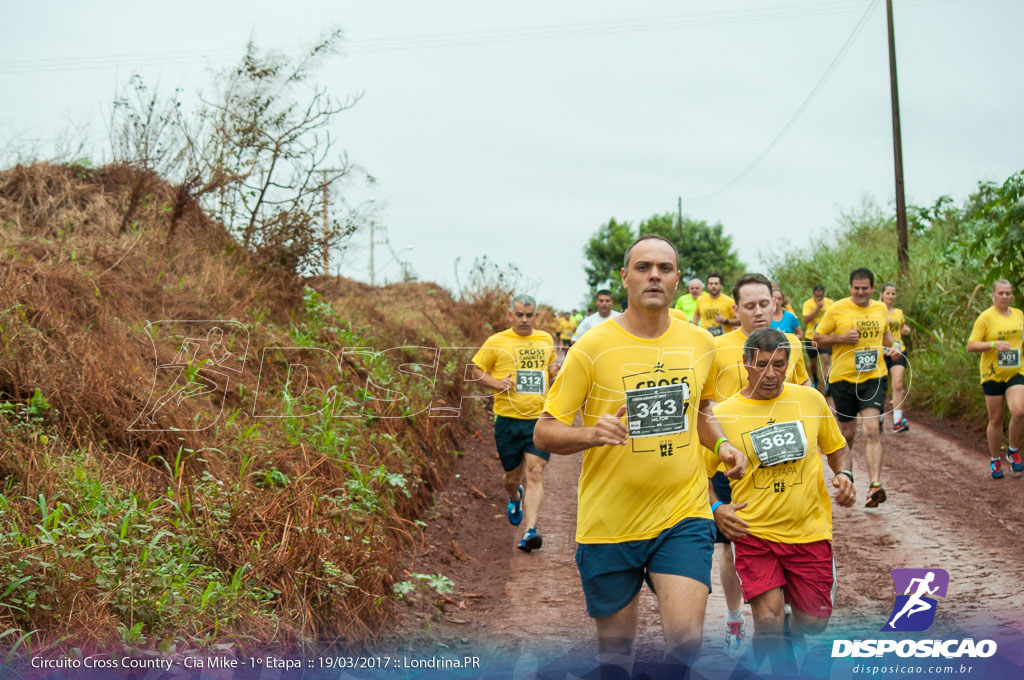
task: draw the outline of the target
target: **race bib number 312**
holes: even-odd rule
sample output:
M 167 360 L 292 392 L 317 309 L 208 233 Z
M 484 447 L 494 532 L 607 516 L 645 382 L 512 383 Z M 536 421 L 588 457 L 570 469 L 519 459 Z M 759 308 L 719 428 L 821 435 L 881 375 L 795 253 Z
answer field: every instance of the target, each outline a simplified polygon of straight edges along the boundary
M 802 423 L 798 421 L 785 422 L 773 424 L 753 431 L 750 436 L 754 451 L 762 467 L 770 466 L 801 459 L 806 455 L 807 445 L 806 435 Z
M 521 394 L 544 394 L 544 380 L 543 371 L 537 370 L 523 370 L 521 369 L 516 371 L 516 378 L 515 391 Z
M 1012 349 L 1010 350 L 997 352 L 997 366 L 1000 368 L 1020 368 L 1020 349 Z
M 687 383 L 672 384 L 626 391 L 627 420 L 630 437 L 635 438 L 685 432 L 689 429 L 686 408 L 689 397 L 689 387 Z

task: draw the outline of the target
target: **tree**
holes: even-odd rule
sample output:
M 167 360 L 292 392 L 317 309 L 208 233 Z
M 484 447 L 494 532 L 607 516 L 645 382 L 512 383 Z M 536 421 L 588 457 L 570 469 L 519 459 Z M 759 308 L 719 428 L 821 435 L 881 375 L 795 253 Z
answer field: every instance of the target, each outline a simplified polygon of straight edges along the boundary
M 636 237 L 631 225 L 627 222 L 620 222 L 612 217 L 608 223 L 601 226 L 588 242 L 584 249 L 586 263 L 584 267 L 589 288 L 589 296 L 584 306 L 590 305 L 596 295 L 597 290 L 605 288 L 610 289 L 616 302 L 620 305 L 626 301 L 626 295 L 621 283 L 620 271 L 625 251 Z
M 966 257 L 981 262 L 985 273 L 984 282 L 990 284 L 1000 277 L 1010 281 L 1016 288 L 1024 284 L 1024 170 L 1011 175 L 1001 186 L 991 182 L 980 182 L 978 190 L 966 200 L 962 218 L 964 226 L 951 245 L 951 249 L 960 251 Z
M 341 210 L 346 202 L 325 203 L 324 196 L 341 196 L 330 188 L 360 176 L 372 185 L 375 179 L 350 162 L 343 152 L 335 156 L 330 129 L 338 115 L 358 103 L 359 95 L 342 101 L 330 96 L 325 88 L 308 85 L 314 69 L 336 50 L 342 34 L 335 29 L 296 59 L 260 50 L 251 39 L 239 64 L 215 74 L 215 90 L 208 96 L 200 95 L 201 105 L 191 117 L 182 110 L 177 90 L 167 101 L 147 89 L 136 75 L 126 93 L 115 102 L 110 129 L 116 159 L 146 172 L 140 173 L 120 229 L 124 232 L 151 176 L 157 175 L 175 184 L 177 196 L 167 239 L 173 238 L 174 226 L 185 204 L 198 200 L 204 209 L 261 261 L 300 273 L 321 269 L 320 262 L 332 248 L 337 248 L 369 215 L 353 209 Z
M 704 280 L 709 272 L 719 272 L 724 278 L 722 283 L 730 285 L 735 278 L 743 273 L 745 266 L 740 260 L 733 248 L 731 237 L 723 232 L 723 227 L 720 223 L 710 224 L 684 215 L 681 222 L 675 213 L 667 213 L 660 215 L 655 215 L 640 223 L 638 235 L 655 234 L 665 237 L 674 243 L 679 253 L 681 275 L 684 282 L 696 277 Z M 682 293 L 683 283 L 680 287 Z
M 679 252 L 681 276 L 680 292 L 685 292 L 685 281 L 694 277 L 704 278 L 710 271 L 720 272 L 728 282 L 743 272 L 744 266 L 733 249 L 731 237 L 725 234 L 720 223 L 714 224 L 684 216 L 681 222 L 675 213 L 656 214 L 642 221 L 635 231 L 629 222 L 620 222 L 612 218 L 598 229 L 584 248 L 586 263 L 584 267 L 589 288 L 588 305 L 601 287 L 610 289 L 617 304 L 621 306 L 627 298 L 619 275 L 625 250 L 639 235 L 654 234 L 665 237 L 674 244 Z

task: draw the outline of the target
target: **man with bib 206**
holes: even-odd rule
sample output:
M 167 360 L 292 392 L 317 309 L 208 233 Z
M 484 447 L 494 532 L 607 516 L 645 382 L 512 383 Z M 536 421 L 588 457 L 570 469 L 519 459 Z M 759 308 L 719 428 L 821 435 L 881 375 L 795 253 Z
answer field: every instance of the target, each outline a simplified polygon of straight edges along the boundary
M 538 530 L 537 521 L 543 497 L 543 471 L 551 455 L 534 444 L 534 427 L 541 412 L 549 377 L 553 380 L 558 371 L 552 337 L 547 332 L 534 329 L 536 302 L 529 294 L 514 297 L 508 316 L 511 327 L 488 338 L 472 359 L 475 377 L 483 386 L 494 390 L 495 440 L 504 475 L 504 486 L 509 495 L 507 518 L 512 525 L 518 526 L 525 517 L 527 529 L 516 547 L 526 552 L 542 547 L 542 538 Z
M 852 451 L 859 419 L 865 441 L 865 458 L 870 480 L 870 485 L 865 505 L 873 508 L 885 501 L 887 496 L 881 482 L 882 460 L 881 442 L 877 428 L 877 419 L 884 407 L 887 384 L 887 371 L 883 358 L 886 348 L 893 347 L 893 338 L 889 329 L 887 308 L 883 303 L 873 299 L 874 276 L 870 269 L 859 268 L 850 273 L 850 297 L 837 301 L 827 309 L 815 332 L 815 340 L 819 347 L 833 347 L 832 367 L 828 378 L 837 418 L 843 435 Z
M 713 404 L 723 402 L 748 384 L 743 353 L 744 344 L 748 336 L 756 330 L 768 328 L 771 322 L 775 302 L 770 280 L 760 274 L 745 274 L 737 280 L 732 289 L 732 297 L 735 301 L 734 316 L 740 323 L 738 331 L 715 337 L 715 352 L 711 380 L 714 386 Z M 719 552 L 720 578 L 728 610 L 726 623 L 725 648 L 728 655 L 735 657 L 743 652 L 746 633 L 741 611 L 742 594 L 733 563 L 729 539 L 719 531 L 715 542 L 723 547 Z M 790 344 L 789 363 L 785 378 L 787 382 L 802 385 L 810 385 L 804 362 L 801 341 L 794 335 L 787 333 L 783 335 Z M 730 503 L 730 483 L 721 470 L 716 470 L 711 481 L 715 495 L 725 503 Z
M 742 449 L 748 460 L 748 473 L 741 479 L 732 481 L 732 504 L 715 501 L 712 507 L 719 530 L 732 540 L 735 564 L 745 600 L 751 604 L 754 621 L 753 649 L 758 662 L 768 655 L 777 674 L 792 657 L 791 642 L 798 642 L 803 635 L 823 632 L 833 609 L 836 584 L 832 545 L 832 514 L 820 454 L 827 455 L 837 505 L 848 507 L 856 501 L 848 447 L 824 397 L 815 389 L 785 382 L 793 348 L 789 339 L 774 329 L 763 329 L 752 332 L 742 348 L 747 379 L 744 389 L 712 408 L 730 442 Z M 784 634 L 784 604 L 791 604 L 790 636 Z
M 1007 280 L 999 279 L 993 285 L 992 298 L 993 304 L 980 315 L 975 323 L 967 345 L 967 351 L 981 354 L 980 363 L 981 383 L 988 412 L 987 441 L 990 454 L 990 472 L 993 479 L 1004 478 L 1000 454 L 1004 415 L 1004 402 L 1009 409 L 1011 418 L 1008 430 L 1008 443 L 1006 457 L 1015 473 L 1024 471 L 1019 449 L 1024 428 L 1024 364 L 1021 359 L 1024 330 L 1024 312 L 1010 306 L 1013 300 L 1013 288 Z
M 670 317 L 668 311 L 679 281 L 678 256 L 673 244 L 660 236 L 646 234 L 627 249 L 620 275 L 628 296 L 626 312 L 588 332 L 570 352 L 549 394 L 535 433 L 537 444 L 555 454 L 585 453 L 578 485 L 577 560 L 588 613 L 596 622 L 599 660 L 603 676 L 628 678 L 632 667 L 640 590 L 645 580 L 657 594 L 665 640 L 665 669 L 683 677 L 700 644 L 710 579 L 714 532 L 701 444 L 713 450 L 728 469 L 727 476 L 740 478 L 746 459 L 728 443 L 707 406 L 711 396 L 712 335 L 696 326 Z M 577 411 L 582 415 L 582 427 L 572 427 Z

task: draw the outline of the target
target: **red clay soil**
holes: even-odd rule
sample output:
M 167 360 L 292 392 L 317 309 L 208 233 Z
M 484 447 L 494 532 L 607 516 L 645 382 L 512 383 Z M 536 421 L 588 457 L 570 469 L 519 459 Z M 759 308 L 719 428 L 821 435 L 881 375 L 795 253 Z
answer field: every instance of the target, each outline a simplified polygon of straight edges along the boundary
M 1008 473 L 1003 480 L 991 480 L 981 440 L 968 447 L 914 420 L 908 433 L 883 435 L 884 481 L 890 499 L 877 509 L 834 507 L 835 552 L 839 585 L 830 632 L 837 637 L 876 637 L 894 603 L 890 569 L 937 567 L 950 572 L 950 586 L 929 636 L 960 632 L 995 638 L 997 630 L 1018 638 L 1024 633 L 1024 593 L 1020 563 L 1024 550 L 1024 478 Z M 575 487 L 581 456 L 553 456 L 544 478 L 545 501 L 539 525 L 544 539 L 543 548 L 528 555 L 514 548 L 521 533 L 504 519 L 505 497 L 489 424 L 467 443 L 455 469 L 456 476 L 438 498 L 424 535 L 425 550 L 408 558 L 409 572 L 443 573 L 455 582 L 455 590 L 444 599 L 422 595 L 403 610 L 398 632 L 383 643 L 382 649 L 427 645 L 470 650 L 484 647 L 520 660 L 540 649 L 545 654 L 593 654 L 595 629 L 586 614 L 574 557 Z M 716 562 L 705 624 L 703 654 L 713 656 L 721 653 L 726 609 L 718 583 Z M 656 658 L 663 646 L 655 598 L 644 588 L 638 644 L 640 657 Z M 867 493 L 862 441 L 857 443 L 854 456 L 859 498 Z

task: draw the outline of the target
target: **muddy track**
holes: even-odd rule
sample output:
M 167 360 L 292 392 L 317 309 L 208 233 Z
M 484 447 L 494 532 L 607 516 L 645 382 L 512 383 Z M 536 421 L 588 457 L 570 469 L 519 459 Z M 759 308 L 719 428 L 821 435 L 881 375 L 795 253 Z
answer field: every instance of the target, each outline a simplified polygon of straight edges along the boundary
M 1003 480 L 991 480 L 980 440 L 973 447 L 938 433 L 914 419 L 908 433 L 883 435 L 884 481 L 890 499 L 878 508 L 834 508 L 835 550 L 839 583 L 835 613 L 829 631 L 834 635 L 876 634 L 889 615 L 894 597 L 889 569 L 908 567 L 940 567 L 950 572 L 950 587 L 928 635 L 964 632 L 992 637 L 994 628 L 1018 638 L 1024 633 L 1024 568 L 1024 478 L 1008 474 Z M 553 456 L 545 476 L 545 501 L 539 525 L 544 538 L 544 548 L 527 555 L 513 547 L 521 534 L 504 519 L 505 498 L 489 425 L 485 425 L 467 443 L 450 485 L 437 497 L 437 505 L 425 531 L 423 549 L 409 559 L 409 571 L 445 574 L 457 584 L 447 600 L 425 596 L 403 608 L 399 633 L 385 641 L 385 645 L 421 643 L 457 648 L 489 647 L 515 660 L 540 656 L 590 655 L 595 647 L 593 625 L 587 617 L 574 559 L 575 491 L 581 456 Z M 704 656 L 720 655 L 726 608 L 717 581 L 716 563 L 705 625 Z M 662 645 L 655 598 L 644 588 L 638 654 L 655 658 Z M 859 498 L 867 492 L 862 441 L 853 449 Z

